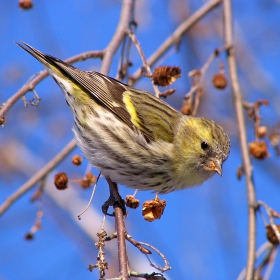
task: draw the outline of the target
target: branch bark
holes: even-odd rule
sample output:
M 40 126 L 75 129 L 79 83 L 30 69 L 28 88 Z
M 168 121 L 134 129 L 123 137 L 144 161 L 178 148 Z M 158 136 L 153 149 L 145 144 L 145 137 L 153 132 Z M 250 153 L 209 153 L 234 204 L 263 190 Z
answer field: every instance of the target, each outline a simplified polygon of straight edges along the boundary
M 232 19 L 231 0 L 224 0 L 224 5 L 223 9 L 225 25 L 225 44 L 231 46 L 227 52 L 227 56 L 229 72 L 233 93 L 238 128 L 239 140 L 241 149 L 244 172 L 245 173 L 247 190 L 248 208 L 248 250 L 247 259 L 246 280 L 253 280 L 254 278 L 255 252 L 256 250 L 256 200 L 255 189 L 253 181 L 252 172 L 252 168 L 248 148 L 246 131 L 244 114 L 243 107 L 243 101 L 242 92 L 238 81 L 236 61 L 234 49 L 233 45 L 232 24 Z

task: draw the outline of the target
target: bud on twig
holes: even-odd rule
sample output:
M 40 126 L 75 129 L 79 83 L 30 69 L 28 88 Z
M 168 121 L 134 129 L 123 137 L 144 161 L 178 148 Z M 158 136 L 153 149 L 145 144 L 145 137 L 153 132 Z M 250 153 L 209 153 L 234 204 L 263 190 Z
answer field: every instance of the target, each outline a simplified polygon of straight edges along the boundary
M 90 187 L 90 186 L 96 182 L 97 177 L 90 172 L 89 171 L 83 179 L 81 179 L 80 184 L 82 187 L 83 188 L 85 189 Z
M 56 174 L 54 178 L 54 183 L 57 189 L 59 190 L 63 190 L 67 188 L 68 186 L 68 177 L 66 173 L 62 172 L 61 172 L 57 174 Z
M 227 80 L 225 75 L 221 73 L 218 73 L 214 75 L 212 80 L 212 84 L 213 84 L 215 88 L 219 89 L 223 89 L 226 88 L 227 84 Z
M 79 155 L 74 155 L 72 158 L 72 164 L 78 166 L 82 164 L 82 157 Z
M 265 126 L 261 126 L 257 128 L 256 133 L 257 137 L 260 138 L 264 138 L 266 135 L 267 131 L 267 127 Z
M 5 121 L 5 117 L 1 117 L 0 120 L 0 125 L 3 126 L 4 126 Z
M 279 245 L 279 240 L 277 236 L 274 231 L 274 230 L 271 225 L 267 225 L 266 228 L 267 229 L 266 234 L 267 238 L 271 244 L 272 243 L 274 245 Z M 278 225 L 276 225 L 276 227 L 279 233 L 280 233 L 280 226 Z

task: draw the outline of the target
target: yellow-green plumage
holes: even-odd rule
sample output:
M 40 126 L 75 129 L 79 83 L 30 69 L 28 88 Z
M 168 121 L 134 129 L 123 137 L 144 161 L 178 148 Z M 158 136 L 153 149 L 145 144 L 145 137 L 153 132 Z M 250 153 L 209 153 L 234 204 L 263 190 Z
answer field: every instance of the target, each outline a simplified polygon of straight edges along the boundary
M 221 174 L 221 166 L 228 156 L 230 147 L 229 138 L 222 128 L 212 120 L 185 116 L 168 105 L 147 92 L 135 89 L 97 72 L 88 72 L 77 69 L 56 58 L 42 53 L 27 44 L 17 44 L 28 52 L 44 65 L 64 92 L 65 98 L 73 113 L 75 125 L 73 130 L 78 144 L 87 159 L 107 177 L 113 181 L 134 188 L 145 190 L 151 190 L 161 193 L 167 193 L 171 191 L 199 185 L 211 177 L 216 172 Z

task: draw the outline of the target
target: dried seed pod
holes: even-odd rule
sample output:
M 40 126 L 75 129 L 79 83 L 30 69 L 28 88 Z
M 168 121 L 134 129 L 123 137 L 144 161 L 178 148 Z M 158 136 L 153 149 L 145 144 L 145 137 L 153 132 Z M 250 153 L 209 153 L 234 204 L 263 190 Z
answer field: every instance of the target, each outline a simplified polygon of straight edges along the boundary
M 181 74 L 181 70 L 179 67 L 175 66 L 174 67 L 168 66 L 161 66 L 157 68 L 156 68 L 153 74 L 153 76 L 152 78 L 155 85 L 162 86 L 169 86 L 179 78 L 180 78 Z
M 140 201 L 133 196 L 132 195 L 128 195 L 126 196 L 126 200 L 125 202 L 126 206 L 130 208 L 135 209 L 139 207 Z
M 274 133 L 271 133 L 269 137 L 271 145 L 274 147 L 277 147 L 279 145 L 280 141 L 280 134 L 276 132 L 272 132 Z
M 168 90 L 167 90 L 163 92 L 162 92 L 158 95 L 163 98 L 167 98 L 166 97 L 173 94 L 176 90 L 174 89 L 170 89 Z
M 56 174 L 54 178 L 54 183 L 57 189 L 62 190 L 66 189 L 68 186 L 68 177 L 66 173 L 62 172 L 61 172 L 57 174 Z
M 25 235 L 25 239 L 28 240 L 33 240 L 34 238 L 34 234 L 30 232 L 29 232 Z
M 244 174 L 244 169 L 242 165 L 238 167 L 237 172 L 237 176 L 238 180 L 242 180 L 241 179 Z
M 72 164 L 78 166 L 82 164 L 82 157 L 79 155 L 74 155 L 72 158 Z
M 274 245 L 279 245 L 279 240 L 277 236 L 274 231 L 274 230 L 271 225 L 267 225 L 266 227 L 267 231 L 266 232 L 266 236 L 269 242 L 273 244 Z M 278 231 L 280 234 L 280 225 L 276 225 Z
M 269 157 L 268 149 L 267 144 L 263 141 L 259 141 L 261 142 L 253 142 L 249 143 L 249 152 L 251 155 L 252 156 L 257 159 L 262 160 L 268 157 Z
M 20 0 L 19 3 L 19 7 L 24 10 L 27 10 L 32 8 L 33 6 L 33 2 L 30 0 Z
M 267 127 L 265 126 L 261 126 L 257 128 L 256 133 L 257 137 L 260 138 L 264 138 L 266 135 L 267 131 Z
M 164 211 L 166 205 L 166 201 L 165 200 L 161 200 L 157 197 L 154 199 L 149 201 L 145 201 L 143 204 L 142 210 L 142 214 L 145 220 L 149 221 L 150 222 L 154 221 L 156 219 L 160 219 Z
M 221 73 L 218 73 L 214 75 L 212 80 L 212 84 L 213 84 L 215 88 L 219 89 L 223 89 L 226 88 L 227 84 L 227 79 L 225 75 Z
M 258 100 L 255 102 L 257 105 L 258 106 L 262 105 L 267 106 L 269 105 L 269 101 L 265 99 L 261 100 Z
M 192 104 L 191 106 L 190 102 L 184 102 L 182 107 L 180 111 L 181 111 L 182 114 L 187 115 L 192 115 L 193 111 Z
M 5 117 L 1 117 L 0 120 L 0 125 L 3 126 L 4 126 L 5 121 Z
M 97 177 L 90 172 L 88 172 L 84 178 L 80 180 L 80 183 L 81 187 L 85 189 L 90 187 L 90 186 L 96 182 Z

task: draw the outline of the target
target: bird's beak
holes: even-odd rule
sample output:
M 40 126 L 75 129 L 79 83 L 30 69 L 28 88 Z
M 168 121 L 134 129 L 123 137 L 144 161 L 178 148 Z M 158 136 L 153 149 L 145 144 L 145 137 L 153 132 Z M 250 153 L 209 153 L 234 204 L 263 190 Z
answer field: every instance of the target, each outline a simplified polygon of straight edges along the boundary
M 215 166 L 213 170 L 219 174 L 221 177 L 222 175 L 222 166 L 220 162 L 218 161 L 213 161 L 213 162 Z
M 217 173 L 221 176 L 222 176 L 222 164 L 220 160 L 216 159 L 212 159 L 210 160 L 209 160 L 208 164 L 207 164 L 204 166 L 205 170 L 215 171 Z

